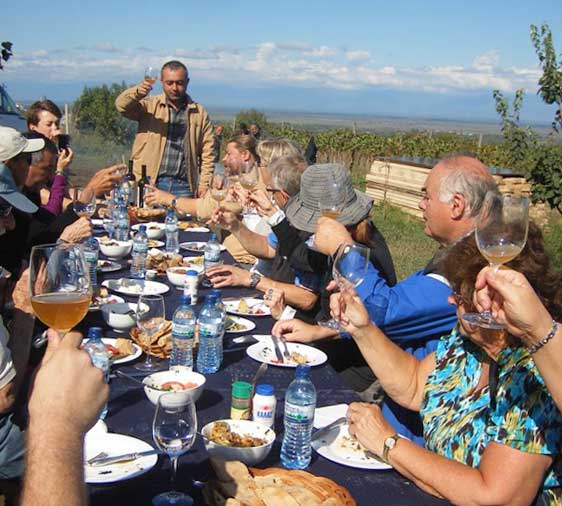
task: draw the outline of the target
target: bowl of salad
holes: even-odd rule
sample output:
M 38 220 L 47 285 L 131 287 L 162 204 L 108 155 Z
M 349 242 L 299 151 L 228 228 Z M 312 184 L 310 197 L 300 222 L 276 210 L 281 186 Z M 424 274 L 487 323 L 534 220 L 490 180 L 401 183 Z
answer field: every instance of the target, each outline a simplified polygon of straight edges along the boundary
M 173 393 L 177 396 L 177 400 L 180 402 L 184 399 L 191 398 L 195 403 L 199 398 L 203 390 L 206 379 L 202 374 L 184 369 L 175 370 L 159 371 L 148 376 L 143 379 L 144 389 L 146 395 L 151 402 L 156 405 L 160 396 L 165 393 Z

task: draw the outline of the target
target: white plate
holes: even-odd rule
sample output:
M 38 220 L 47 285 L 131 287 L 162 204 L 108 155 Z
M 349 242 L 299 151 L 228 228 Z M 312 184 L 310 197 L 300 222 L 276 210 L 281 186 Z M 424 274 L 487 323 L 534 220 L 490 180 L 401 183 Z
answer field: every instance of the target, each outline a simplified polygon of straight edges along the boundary
M 273 343 L 270 336 L 267 340 L 265 339 L 246 348 L 247 355 L 257 361 L 275 366 L 290 368 L 296 368 L 297 363 L 287 359 L 282 363 L 278 360 L 274 350 Z M 305 356 L 307 359 L 307 365 L 312 366 L 317 366 L 327 362 L 327 355 L 322 351 L 310 346 L 298 343 L 287 342 L 289 353 L 295 352 Z M 281 352 L 284 348 L 281 344 Z
M 312 448 L 325 458 L 339 464 L 346 466 L 363 469 L 378 470 L 383 470 L 392 469 L 392 466 L 366 454 L 364 450 L 360 448 L 358 442 L 349 436 L 348 425 L 346 424 L 335 428 L 324 436 L 312 441 Z
M 90 221 L 94 227 L 99 227 L 103 228 L 104 226 L 104 220 L 102 219 L 91 219 Z
M 110 290 L 123 294 L 131 296 L 146 295 L 155 295 L 167 293 L 170 288 L 165 284 L 158 282 L 139 279 L 121 278 L 117 279 L 107 280 L 102 283 L 102 285 Z
M 239 325 L 244 326 L 244 328 L 239 330 L 230 330 L 226 326 L 226 333 L 241 333 L 251 331 L 256 328 L 256 324 L 249 320 L 244 318 L 233 316 L 228 316 L 226 320 L 231 320 L 235 323 Z
M 111 294 L 107 296 L 109 297 L 102 298 L 98 298 L 96 303 L 91 303 L 89 307 L 89 311 L 92 311 L 99 310 L 102 305 L 116 303 L 120 303 L 125 302 L 124 299 L 118 296 Z
M 163 241 L 148 239 L 148 247 L 151 248 L 159 248 L 164 246 L 165 244 Z
M 105 273 L 114 272 L 119 270 L 123 268 L 123 266 L 117 262 L 106 260 L 98 260 L 97 267 L 99 271 Z
M 201 226 L 193 226 L 195 227 L 190 226 L 192 222 L 186 221 L 182 221 L 178 222 L 178 229 L 183 231 L 186 232 L 210 232 L 210 231 L 207 227 Z
M 112 365 L 118 365 L 134 361 L 137 358 L 143 353 L 140 347 L 132 342 L 134 350 L 133 354 L 125 356 L 117 360 L 111 362 Z M 115 343 L 117 339 L 113 338 L 102 338 L 102 343 L 111 345 L 115 347 Z M 84 344 L 88 342 L 88 339 L 84 339 Z
M 158 455 L 150 455 L 126 462 L 121 462 L 103 466 L 90 466 L 84 463 L 85 479 L 87 483 L 109 483 L 126 480 L 145 473 L 151 469 L 156 463 L 158 459 Z M 110 456 L 115 456 L 135 452 L 147 451 L 153 449 L 149 444 L 139 439 L 126 435 L 106 433 L 94 436 L 87 439 L 85 443 L 84 454 L 85 462 L 102 452 L 106 452 Z
M 251 310 L 259 309 L 264 312 L 258 314 L 250 313 L 244 313 L 239 311 L 239 304 L 242 299 L 227 300 L 223 300 L 226 310 L 229 313 L 242 316 L 251 316 L 255 317 L 264 316 L 270 316 L 271 314 L 269 307 L 267 307 L 262 299 L 253 298 L 249 297 L 244 297 L 244 298 Z
M 205 247 L 207 243 L 205 242 L 200 242 L 195 241 L 191 242 L 184 242 L 179 244 L 180 248 L 181 248 L 188 251 L 198 253 L 203 253 Z M 220 249 L 220 250 L 225 252 L 226 248 L 225 246 L 221 244 Z

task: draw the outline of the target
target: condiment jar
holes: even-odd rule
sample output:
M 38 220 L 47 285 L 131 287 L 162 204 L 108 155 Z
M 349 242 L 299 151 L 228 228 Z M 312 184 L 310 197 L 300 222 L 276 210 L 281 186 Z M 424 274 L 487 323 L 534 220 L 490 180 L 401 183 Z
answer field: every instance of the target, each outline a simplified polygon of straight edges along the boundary
M 231 419 L 249 420 L 251 414 L 250 409 L 252 385 L 249 382 L 237 381 L 232 384 L 232 396 L 230 416 Z
M 259 384 L 256 388 L 256 392 L 253 398 L 253 420 L 266 426 L 273 427 L 275 417 L 276 405 L 276 400 L 274 388 L 272 385 L 266 384 Z
M 186 271 L 184 280 L 183 289 L 183 294 L 191 297 L 191 305 L 196 305 L 197 301 L 198 291 L 198 272 L 192 269 Z

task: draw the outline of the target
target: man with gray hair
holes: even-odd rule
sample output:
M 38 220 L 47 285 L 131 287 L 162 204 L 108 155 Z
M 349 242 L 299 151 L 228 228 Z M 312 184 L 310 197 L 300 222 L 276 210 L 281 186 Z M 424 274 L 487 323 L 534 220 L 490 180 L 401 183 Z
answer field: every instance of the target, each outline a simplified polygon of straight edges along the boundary
M 154 82 L 147 77 L 139 84 L 122 92 L 115 102 L 116 108 L 123 116 L 139 123 L 131 155 L 134 165 L 134 173 L 138 179 L 143 165 L 147 167 L 147 175 L 158 188 L 173 194 L 177 197 L 203 196 L 210 185 L 214 168 L 214 138 L 212 125 L 206 110 L 186 93 L 189 80 L 187 69 L 183 63 L 173 60 L 164 64 L 161 71 L 161 83 L 164 94 L 148 97 Z
M 451 293 L 449 283 L 438 271 L 438 260 L 444 248 L 451 245 L 473 231 L 487 191 L 497 191 L 496 184 L 485 165 L 475 158 L 467 156 L 454 156 L 442 160 L 428 173 L 419 207 L 423 212 L 424 232 L 442 246 L 424 269 L 416 272 L 393 286 L 389 285 L 372 264 L 364 280 L 357 288 L 357 292 L 366 305 L 372 321 L 394 342 L 420 359 L 434 351 L 440 336 L 448 334 L 457 322 L 456 308 L 446 300 Z M 309 342 L 338 337 L 338 333 L 317 325 L 310 325 L 298 320 L 279 321 L 272 330 L 273 335 L 283 335 L 290 341 Z M 318 222 L 315 238 L 315 247 L 324 254 L 333 256 L 341 244 L 353 242 L 349 233 L 339 222 L 322 217 Z M 399 432 L 422 444 L 421 425 L 418 414 L 404 409 L 387 399 L 383 408 L 385 416 Z M 360 378 L 351 378 L 356 384 L 351 386 L 358 391 L 365 389 L 368 385 L 359 385 Z

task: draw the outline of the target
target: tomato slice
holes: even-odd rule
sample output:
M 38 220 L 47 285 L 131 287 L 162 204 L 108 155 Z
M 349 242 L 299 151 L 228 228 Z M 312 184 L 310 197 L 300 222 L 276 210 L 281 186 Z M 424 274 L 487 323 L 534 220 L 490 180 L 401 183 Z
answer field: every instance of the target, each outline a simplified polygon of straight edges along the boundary
M 172 390 L 175 388 L 177 388 L 181 390 L 185 389 L 185 387 L 183 383 L 176 381 L 170 381 L 164 383 L 160 385 L 159 389 L 162 390 Z
M 120 351 L 115 347 L 109 344 L 105 344 L 106 349 L 114 356 L 116 356 L 120 355 Z

